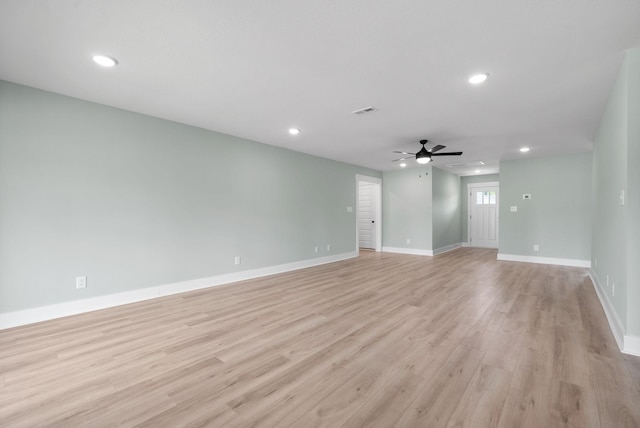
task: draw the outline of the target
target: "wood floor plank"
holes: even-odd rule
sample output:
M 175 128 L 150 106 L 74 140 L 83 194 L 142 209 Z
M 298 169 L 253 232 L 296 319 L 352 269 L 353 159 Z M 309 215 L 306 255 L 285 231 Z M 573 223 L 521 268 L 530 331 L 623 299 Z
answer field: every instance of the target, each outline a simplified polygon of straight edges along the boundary
M 0 331 L 0 426 L 20 427 L 131 426 L 158 427 L 192 426 L 257 427 L 321 426 L 368 427 L 411 426 L 446 427 L 640 427 L 640 358 L 620 354 L 585 269 L 496 260 L 496 250 L 463 248 L 433 257 L 367 252 L 350 260 L 182 294 Z
M 380 389 L 371 395 L 360 408 L 355 411 L 345 422 L 338 426 L 353 428 L 366 427 L 391 427 L 398 421 L 418 392 L 426 382 L 426 380 L 410 371 L 397 371 L 390 381 L 385 387 Z
M 498 427 L 503 408 L 508 392 L 508 386 L 511 380 L 512 373 L 499 367 L 482 363 L 474 375 L 468 387 L 457 404 L 453 414 L 447 423 L 447 427 L 472 427 L 476 426 L 489 427 Z
M 468 388 L 471 380 L 481 364 L 483 353 L 472 348 L 460 344 L 441 368 L 441 376 L 431 378 L 431 382 L 426 383 L 417 397 L 394 426 L 402 427 L 425 426 L 446 426 L 455 409 L 460 398 Z
M 592 383 L 597 386 L 594 390 L 598 405 L 598 410 L 602 427 L 640 427 L 640 400 L 637 394 L 637 390 L 630 379 L 630 374 L 624 364 L 621 356 L 609 357 L 594 354 L 589 356 L 589 361 L 593 375 Z
M 583 338 L 580 331 L 573 328 L 559 326 L 554 329 L 554 361 L 553 366 L 554 374 L 554 378 L 577 385 L 585 387 L 589 385 L 589 365 L 586 348 Z
M 594 391 L 555 378 L 553 381 L 552 393 L 550 397 L 552 399 L 551 420 L 550 426 L 555 427 L 570 427 L 581 428 L 598 427 L 600 426 L 598 410 Z
M 542 421 L 549 421 L 551 410 L 549 397 L 552 391 L 551 387 L 552 377 L 551 367 L 544 362 L 545 357 L 535 350 L 530 348 L 521 354 L 521 358 L 512 377 L 509 387 L 509 395 L 505 403 L 498 427 L 539 427 Z M 546 422 L 544 426 L 550 425 Z

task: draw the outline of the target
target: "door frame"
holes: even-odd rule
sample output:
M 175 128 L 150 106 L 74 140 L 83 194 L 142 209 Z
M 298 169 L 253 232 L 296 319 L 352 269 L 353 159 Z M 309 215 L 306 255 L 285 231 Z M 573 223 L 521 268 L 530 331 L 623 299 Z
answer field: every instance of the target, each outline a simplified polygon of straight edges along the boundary
M 494 182 L 489 182 L 467 183 L 467 211 L 466 215 L 467 223 L 467 238 L 466 245 L 471 248 L 471 223 L 470 219 L 472 202 L 472 188 L 492 187 L 496 187 L 499 189 L 500 185 L 499 181 L 492 181 Z M 497 225 L 498 243 L 499 241 L 500 232 L 499 225 L 499 209 L 500 199 L 498 195 L 498 203 L 496 208 L 498 213 L 496 221 Z
M 356 251 L 359 255 L 359 212 L 360 208 L 359 205 L 360 201 L 359 194 L 359 182 L 365 182 L 374 184 L 375 204 L 374 210 L 376 219 L 375 228 L 375 252 L 382 252 L 382 194 L 381 190 L 382 184 L 382 179 L 380 178 L 356 174 L 356 200 L 355 221 Z

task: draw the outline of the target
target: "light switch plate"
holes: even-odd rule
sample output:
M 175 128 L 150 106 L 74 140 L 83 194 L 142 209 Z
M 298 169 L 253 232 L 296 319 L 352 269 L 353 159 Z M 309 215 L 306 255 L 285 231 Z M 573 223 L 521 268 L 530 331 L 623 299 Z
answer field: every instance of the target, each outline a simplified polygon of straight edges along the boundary
M 511 206 L 510 209 L 511 212 L 516 212 L 518 211 L 518 207 L 516 206 Z

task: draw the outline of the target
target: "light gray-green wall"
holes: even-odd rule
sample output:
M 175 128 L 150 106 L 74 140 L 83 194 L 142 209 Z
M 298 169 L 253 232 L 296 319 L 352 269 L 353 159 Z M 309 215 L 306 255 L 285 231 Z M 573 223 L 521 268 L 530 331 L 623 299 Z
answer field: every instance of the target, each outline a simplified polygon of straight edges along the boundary
M 609 277 L 610 287 L 605 290 L 627 334 L 636 336 L 640 334 L 640 262 L 640 120 L 640 46 L 627 52 L 611 94 L 595 139 L 593 164 L 594 172 L 593 188 L 594 194 L 594 209 L 592 266 L 602 286 L 606 289 L 606 278 Z M 621 205 L 620 194 L 625 190 L 625 205 Z M 611 285 L 615 283 L 615 293 Z
M 433 226 L 432 230 L 433 240 L 433 249 L 435 250 L 447 247 L 461 242 L 461 231 L 460 178 L 459 176 L 437 168 L 432 168 L 432 210 Z
M 355 173 L 380 177 L 380 172 L 314 157 L 213 132 L 0 81 L 0 313 L 199 278 L 327 256 L 325 244 L 331 244 L 331 255 L 355 251 L 355 213 L 347 213 L 346 206 L 356 207 Z M 76 291 L 74 277 L 87 275 L 88 288 Z M 234 266 L 235 255 L 242 256 L 242 265 Z M 317 255 L 313 252 L 316 245 L 322 250 Z
M 591 184 L 592 156 L 590 152 L 584 154 L 505 161 L 500 162 L 500 230 L 499 253 L 503 254 L 584 260 L 590 260 L 591 236 Z M 523 194 L 532 194 L 531 200 L 523 200 Z M 510 206 L 518 206 L 518 212 L 510 212 Z M 539 245 L 539 252 L 533 252 L 533 244 Z
M 594 171 L 593 189 L 594 193 L 594 214 L 592 266 L 601 283 L 605 285 L 607 276 L 616 287 L 614 296 L 612 289 L 608 289 L 609 297 L 621 321 L 626 325 L 626 253 L 626 213 L 619 199 L 620 192 L 626 188 L 627 172 L 627 84 L 628 68 L 625 61 L 622 66 L 611 94 L 595 138 L 593 167 Z
M 627 330 L 630 335 L 640 336 L 640 46 L 628 52 L 627 60 L 629 69 L 628 95 L 628 144 L 627 161 L 628 165 L 627 200 L 627 255 L 629 262 L 627 266 L 627 314 L 628 321 Z
M 468 200 L 467 185 L 473 183 L 499 182 L 499 174 L 486 174 L 482 175 L 466 176 L 461 177 L 460 184 L 461 225 L 461 242 L 468 242 Z
M 383 247 L 405 248 L 416 250 L 432 250 L 432 167 L 423 167 L 383 172 L 382 196 L 383 202 Z M 405 243 L 407 239 L 411 240 L 410 244 Z

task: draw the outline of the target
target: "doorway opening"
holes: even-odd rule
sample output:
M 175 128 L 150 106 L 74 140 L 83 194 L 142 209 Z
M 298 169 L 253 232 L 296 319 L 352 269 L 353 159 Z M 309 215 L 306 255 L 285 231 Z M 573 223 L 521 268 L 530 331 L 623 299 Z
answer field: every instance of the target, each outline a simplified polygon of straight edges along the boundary
M 467 187 L 468 191 L 467 217 L 468 223 L 468 245 L 471 247 L 494 248 L 498 248 L 499 228 L 499 182 L 488 182 L 484 183 L 469 183 Z
M 356 201 L 357 205 L 356 214 L 356 246 L 357 250 L 381 251 L 382 243 L 382 229 L 381 188 L 382 180 L 379 178 L 360 175 L 356 175 Z

